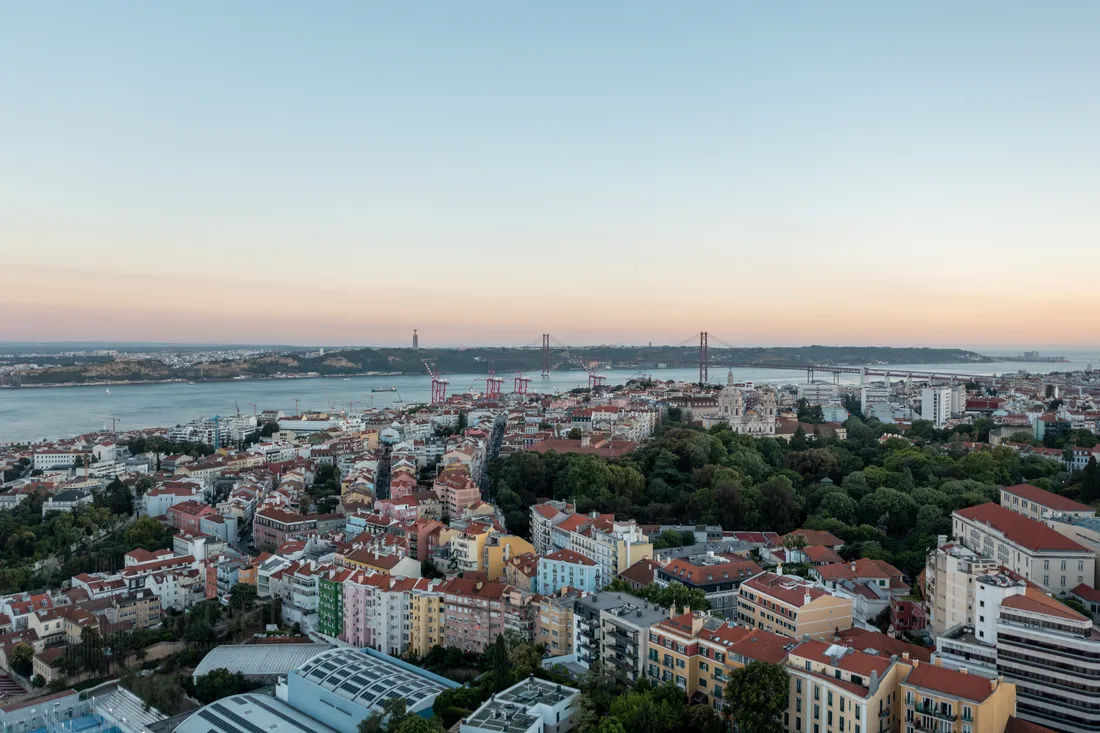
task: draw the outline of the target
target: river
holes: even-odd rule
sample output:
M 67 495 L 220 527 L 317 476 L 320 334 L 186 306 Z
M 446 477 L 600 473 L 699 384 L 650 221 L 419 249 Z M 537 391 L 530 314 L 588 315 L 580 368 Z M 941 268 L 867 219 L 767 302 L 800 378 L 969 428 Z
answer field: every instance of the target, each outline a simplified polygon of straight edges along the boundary
M 53 388 L 0 389 L 0 444 L 67 437 L 111 427 L 107 418 L 118 418 L 118 431 L 179 424 L 203 416 L 224 415 L 276 408 L 290 413 L 296 409 L 329 411 L 388 406 L 396 401 L 427 402 L 430 398 L 430 377 L 416 376 L 242 380 L 218 382 L 118 385 Z M 891 370 L 935 371 L 986 375 L 1025 370 L 1035 373 L 1082 370 L 1093 360 L 1100 366 L 1100 355 L 1069 355 L 1070 362 L 1050 363 L 995 362 L 980 364 L 953 364 L 890 365 Z M 584 371 L 554 372 L 548 380 L 531 375 L 530 391 L 559 392 L 588 384 Z M 783 370 L 735 369 L 736 380 L 778 384 L 795 384 L 806 380 L 805 372 Z M 448 374 L 448 393 L 484 390 L 484 374 Z M 697 369 L 647 369 L 647 373 L 658 379 L 697 380 Z M 604 371 L 609 385 L 622 383 L 638 372 L 627 370 Z M 710 373 L 711 382 L 725 382 L 725 369 L 713 368 Z M 502 374 L 505 392 L 512 390 L 514 375 Z M 856 375 L 843 375 L 843 383 L 852 384 L 859 380 Z M 398 391 L 371 393 L 372 388 L 388 388 L 392 386 Z

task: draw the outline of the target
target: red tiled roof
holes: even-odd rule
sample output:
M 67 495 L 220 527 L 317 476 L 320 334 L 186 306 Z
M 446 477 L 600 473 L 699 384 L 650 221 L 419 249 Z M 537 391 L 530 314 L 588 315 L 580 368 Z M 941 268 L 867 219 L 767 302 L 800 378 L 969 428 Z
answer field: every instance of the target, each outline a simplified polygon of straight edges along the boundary
M 844 544 L 843 540 L 838 538 L 830 532 L 821 530 L 797 529 L 780 538 L 780 545 L 787 537 L 800 536 L 805 538 L 807 546 L 812 546 L 817 545 L 831 547 Z
M 1012 542 L 1034 551 L 1060 551 L 1089 552 L 1084 547 L 1040 522 L 1021 515 L 997 504 L 991 502 L 955 511 L 958 516 L 988 525 L 1001 532 Z
M 1033 722 L 1023 720 L 1014 716 L 1010 716 L 1003 733 L 1056 733 L 1053 729 L 1038 724 Z
M 711 565 L 695 565 L 684 559 L 676 559 L 668 563 L 664 568 L 664 572 L 674 579 L 697 586 L 726 581 L 738 581 L 745 580 L 759 574 L 762 570 L 753 560 L 741 559 L 724 563 Z
M 1094 511 L 1091 507 L 1072 500 L 1054 493 L 1029 484 L 1019 484 L 1014 486 L 1004 487 L 1003 491 L 1056 511 L 1078 512 L 1087 511 Z
M 1004 599 L 1001 604 L 1002 608 L 1006 607 L 1076 621 L 1083 621 L 1088 620 L 1083 615 L 1047 595 L 1040 590 L 1030 587 L 1026 587 L 1023 594 L 1010 596 Z
M 654 581 L 654 572 L 656 568 L 661 567 L 659 563 L 650 559 L 642 559 L 619 573 L 619 576 L 627 580 L 642 586 L 648 585 Z
M 545 556 L 543 560 L 559 561 L 571 564 L 575 564 L 596 567 L 596 562 L 577 552 L 566 549 L 562 549 Z
M 912 668 L 902 684 L 930 690 L 944 695 L 982 702 L 992 694 L 997 681 L 985 677 L 931 664 L 919 664 Z
M 769 572 L 765 572 L 745 582 L 741 586 L 779 600 L 789 605 L 800 608 L 806 603 L 805 596 L 809 595 L 811 601 L 830 594 L 806 581 L 788 576 L 780 576 Z
M 811 563 L 839 563 L 844 562 L 843 558 L 837 554 L 834 550 L 828 547 L 817 545 L 805 547 L 802 551 Z
M 883 675 L 891 663 L 890 658 L 866 653 L 845 647 L 845 653 L 835 659 L 827 654 L 828 650 L 836 645 L 821 641 L 809 640 L 800 643 L 791 650 L 791 654 L 864 676 L 868 676 L 873 672 Z
M 1100 589 L 1097 589 L 1082 583 L 1070 591 L 1071 594 L 1090 602 L 1100 603 Z
M 858 650 L 866 652 L 873 650 L 887 657 L 894 655 L 900 656 L 904 653 L 908 653 L 910 658 L 925 662 L 931 662 L 933 649 L 912 644 L 896 639 L 876 631 L 872 631 L 854 627 L 836 633 L 835 638 L 841 643 L 849 645 Z

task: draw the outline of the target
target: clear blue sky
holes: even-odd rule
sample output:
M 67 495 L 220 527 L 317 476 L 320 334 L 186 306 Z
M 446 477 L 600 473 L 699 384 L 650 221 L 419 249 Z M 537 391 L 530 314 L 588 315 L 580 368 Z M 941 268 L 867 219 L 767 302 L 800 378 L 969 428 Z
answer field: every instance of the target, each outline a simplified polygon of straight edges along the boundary
M 0 292 L 0 338 L 403 343 L 414 326 L 432 343 L 526 343 L 548 330 L 566 341 L 678 341 L 701 328 L 744 343 L 1070 344 L 1100 341 L 1100 268 L 1100 2 L 493 3 L 32 2 L 0 6 L 0 246 L 10 276 Z

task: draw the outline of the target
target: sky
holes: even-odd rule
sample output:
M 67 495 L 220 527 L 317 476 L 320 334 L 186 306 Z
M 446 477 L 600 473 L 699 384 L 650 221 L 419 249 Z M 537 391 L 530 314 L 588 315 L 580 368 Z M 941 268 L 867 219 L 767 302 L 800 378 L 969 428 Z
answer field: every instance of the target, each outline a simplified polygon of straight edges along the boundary
M 705 329 L 730 344 L 763 344 L 1084 345 L 1100 343 L 1100 58 L 1098 1 L 822 2 L 425 2 L 53 2 L 0 4 L 0 339 L 401 345 L 417 327 L 422 345 L 525 344 L 547 332 L 563 343 L 678 343 Z

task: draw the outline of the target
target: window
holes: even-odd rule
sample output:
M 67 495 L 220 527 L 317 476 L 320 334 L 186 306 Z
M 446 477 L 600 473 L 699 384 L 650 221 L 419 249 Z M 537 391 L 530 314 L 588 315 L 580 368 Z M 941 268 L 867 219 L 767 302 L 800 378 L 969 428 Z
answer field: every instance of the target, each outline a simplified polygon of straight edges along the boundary
M 800 679 L 796 679 L 796 692 L 797 694 L 801 694 L 802 690 L 802 680 Z
M 1045 570 L 1049 570 L 1050 561 L 1048 560 L 1044 560 L 1044 565 L 1043 569 Z
M 701 671 L 709 671 L 709 666 L 708 664 L 704 662 L 700 662 L 699 666 Z

